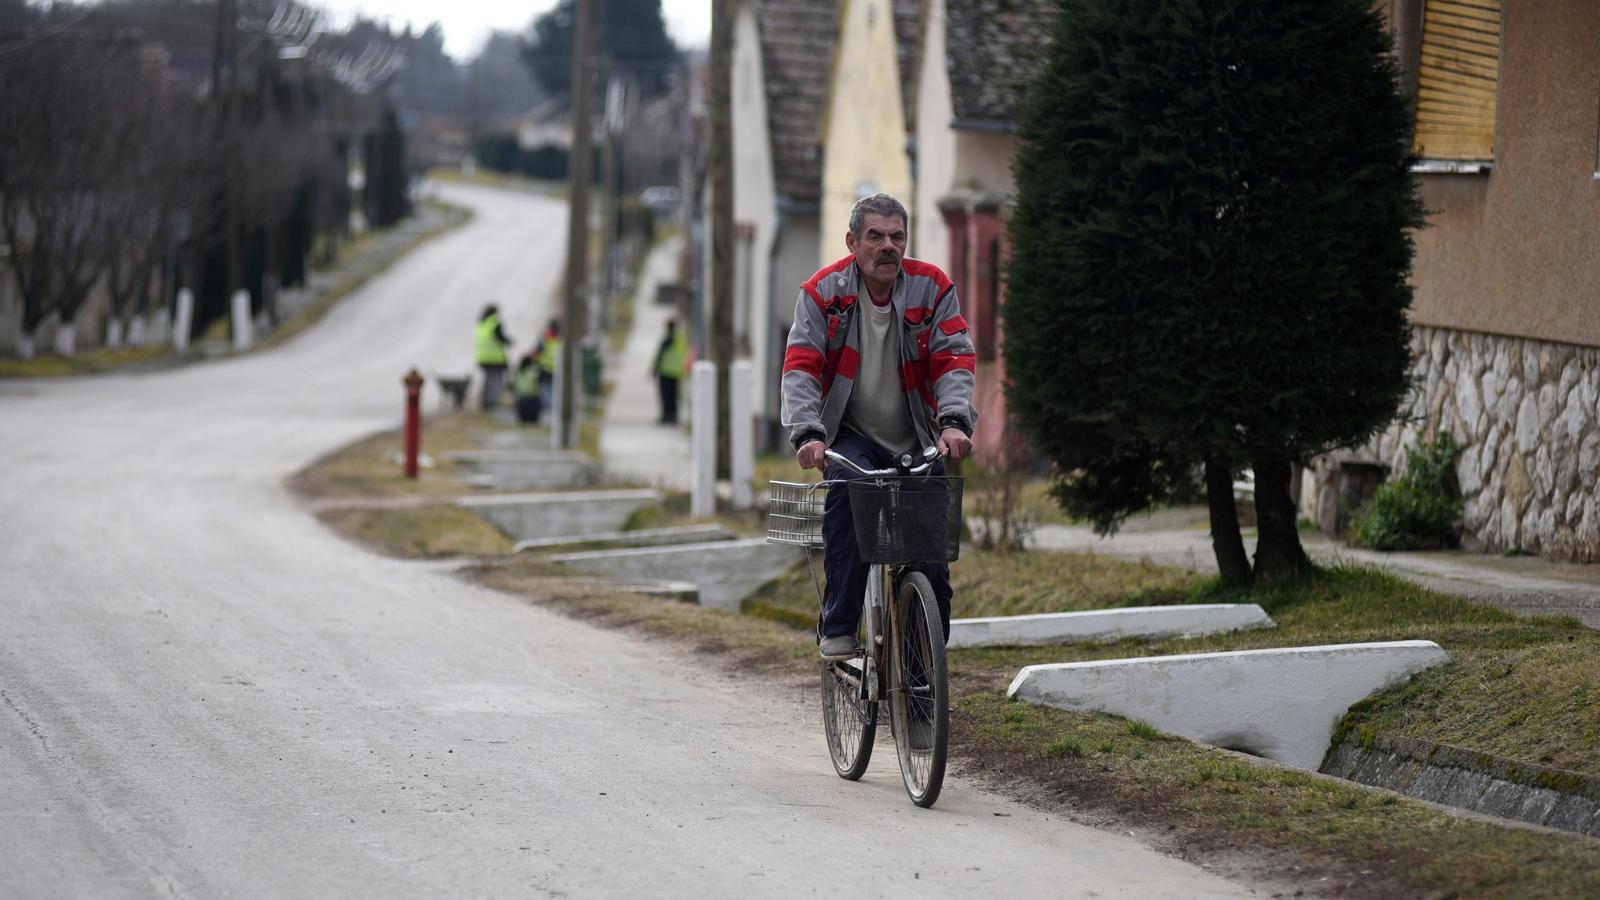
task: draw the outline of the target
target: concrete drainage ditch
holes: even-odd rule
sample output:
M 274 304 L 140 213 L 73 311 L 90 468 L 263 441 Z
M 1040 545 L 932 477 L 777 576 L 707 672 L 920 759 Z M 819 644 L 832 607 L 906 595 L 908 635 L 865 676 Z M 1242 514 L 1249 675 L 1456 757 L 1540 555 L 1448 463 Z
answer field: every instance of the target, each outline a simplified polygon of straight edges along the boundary
M 586 544 L 592 550 L 647 547 L 734 540 L 738 536 L 719 524 L 707 524 L 581 534 L 567 534 L 544 538 L 522 540 L 515 545 L 514 552 L 543 551 Z
M 621 580 L 648 578 L 689 581 L 698 585 L 700 605 L 737 612 L 742 600 L 764 584 L 781 575 L 798 562 L 803 551 L 794 547 L 769 544 L 761 538 L 660 547 L 649 547 L 594 551 L 553 556 L 552 560 L 580 570 Z
M 464 452 L 449 454 L 452 460 L 472 467 L 475 471 L 461 480 L 478 487 L 505 490 L 527 490 L 585 486 L 595 484 L 598 479 L 598 471 L 592 460 L 581 452 L 571 451 L 513 448 Z
M 635 511 L 644 506 L 660 502 L 660 494 L 647 488 L 602 491 L 536 492 L 463 497 L 456 503 L 489 522 L 516 541 L 526 541 L 559 537 L 581 537 L 585 534 L 616 533 Z
M 1409 738 L 1377 735 L 1363 739 L 1348 737 L 1330 750 L 1320 769 L 1323 773 L 1430 801 L 1505 818 L 1600 838 L 1600 779 L 1558 769 L 1507 760 L 1464 749 Z

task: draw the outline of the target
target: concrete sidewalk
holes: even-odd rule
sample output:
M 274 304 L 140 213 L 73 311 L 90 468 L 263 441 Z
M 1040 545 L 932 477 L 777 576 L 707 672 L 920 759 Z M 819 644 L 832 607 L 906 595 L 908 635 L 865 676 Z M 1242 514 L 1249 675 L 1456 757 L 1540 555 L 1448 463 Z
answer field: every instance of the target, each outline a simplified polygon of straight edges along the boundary
M 673 306 L 655 304 L 657 285 L 675 280 L 678 256 L 682 251 L 682 237 L 674 237 L 658 244 L 646 259 L 635 294 L 632 326 L 621 353 L 607 352 L 605 370 L 612 386 L 601 422 L 600 449 L 605 479 L 612 482 L 628 482 L 682 492 L 690 489 L 690 444 L 688 430 L 688 378 L 681 383 L 678 426 L 660 426 L 657 382 L 652 364 L 664 334 L 665 322 L 677 314 Z
M 1301 534 L 1307 553 L 1320 564 L 1351 563 L 1370 566 L 1432 590 L 1483 602 L 1523 616 L 1546 615 L 1572 616 L 1590 627 L 1600 628 L 1600 565 L 1563 564 L 1532 557 L 1502 557 L 1456 551 L 1382 553 L 1354 548 L 1315 534 Z M 1040 525 L 1029 544 L 1040 549 L 1090 553 L 1135 561 L 1143 560 L 1209 574 L 1217 573 L 1204 507 L 1168 510 L 1132 518 L 1116 535 L 1102 539 L 1085 526 Z M 1246 552 L 1253 555 L 1255 542 L 1253 529 L 1245 534 Z

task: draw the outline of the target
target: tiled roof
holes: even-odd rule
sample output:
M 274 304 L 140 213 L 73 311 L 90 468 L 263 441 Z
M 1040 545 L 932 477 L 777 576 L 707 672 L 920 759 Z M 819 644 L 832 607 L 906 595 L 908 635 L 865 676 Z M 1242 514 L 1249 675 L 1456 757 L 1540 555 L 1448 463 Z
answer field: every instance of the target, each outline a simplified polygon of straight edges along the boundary
M 1014 126 L 1021 112 L 1027 84 L 1043 67 L 1054 28 L 1057 0 L 946 0 L 946 64 L 951 86 L 954 119 L 998 127 Z
M 837 0 L 757 0 L 756 4 L 766 83 L 766 94 L 775 178 L 779 193 L 796 202 L 811 203 L 820 199 L 822 166 L 821 129 L 838 29 L 839 6 Z

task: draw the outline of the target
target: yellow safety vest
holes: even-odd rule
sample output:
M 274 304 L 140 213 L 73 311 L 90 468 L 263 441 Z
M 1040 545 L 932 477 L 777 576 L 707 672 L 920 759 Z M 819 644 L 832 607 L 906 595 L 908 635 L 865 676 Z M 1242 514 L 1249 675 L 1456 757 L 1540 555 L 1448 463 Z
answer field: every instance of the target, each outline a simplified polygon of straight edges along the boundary
M 499 324 L 498 315 L 491 315 L 478 323 L 475 332 L 475 354 L 478 365 L 505 365 L 508 361 L 505 348 L 496 335 Z
M 543 371 L 553 374 L 557 368 L 559 354 L 562 343 L 560 337 L 546 337 L 543 344 L 538 361 L 539 366 Z
M 683 376 L 689 353 L 688 341 L 682 332 L 675 334 L 673 341 L 661 351 L 658 364 L 658 374 L 676 379 Z
M 520 396 L 532 396 L 538 394 L 539 380 L 539 371 L 537 366 L 526 366 L 518 369 L 512 381 L 513 392 Z

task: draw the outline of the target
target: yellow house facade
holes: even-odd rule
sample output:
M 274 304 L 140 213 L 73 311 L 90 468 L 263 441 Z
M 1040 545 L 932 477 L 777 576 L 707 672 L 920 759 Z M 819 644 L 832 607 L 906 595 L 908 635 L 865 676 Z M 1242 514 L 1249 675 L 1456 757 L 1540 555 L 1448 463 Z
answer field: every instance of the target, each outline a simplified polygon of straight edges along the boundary
M 844 241 L 851 207 L 858 198 L 882 191 L 898 197 L 909 209 L 913 202 L 911 161 L 907 149 L 906 96 L 914 63 L 919 3 L 915 0 L 844 0 L 840 5 L 839 40 L 833 60 L 823 124 L 823 184 L 819 265 L 836 260 L 847 252 Z

